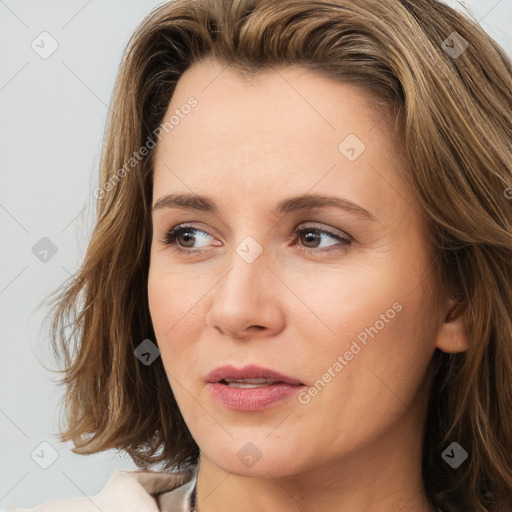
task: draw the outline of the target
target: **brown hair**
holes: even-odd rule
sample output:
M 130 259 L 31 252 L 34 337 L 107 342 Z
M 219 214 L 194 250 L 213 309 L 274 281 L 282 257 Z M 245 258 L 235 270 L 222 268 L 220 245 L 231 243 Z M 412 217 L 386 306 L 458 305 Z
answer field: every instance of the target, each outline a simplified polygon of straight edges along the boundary
M 191 64 L 211 56 L 241 73 L 253 74 L 281 66 L 298 65 L 339 81 L 368 87 L 393 108 L 418 206 L 426 214 L 435 262 L 433 277 L 445 297 L 454 296 L 464 308 L 469 347 L 465 353 L 449 354 L 436 349 L 433 360 L 434 373 L 424 437 L 423 477 L 429 499 L 446 512 L 475 511 L 509 511 L 512 504 L 512 276 L 512 63 L 502 49 L 473 21 L 436 0 L 278 0 L 174 0 L 154 10 L 138 27 L 125 51 L 114 90 L 102 153 L 96 224 L 81 268 L 55 295 L 50 312 L 52 345 L 55 356 L 63 362 L 67 427 L 59 436 L 62 441 L 73 440 L 75 453 L 89 454 L 113 448 L 126 451 L 140 468 L 162 463 L 166 469 L 196 463 L 199 452 L 175 402 L 161 359 L 146 367 L 134 355 L 134 349 L 145 339 L 155 339 L 148 307 L 147 284 L 151 238 L 152 154 L 139 160 L 133 157 L 161 124 L 178 79 Z M 454 439 L 469 453 L 469 462 L 453 470 L 440 455 Z M 449 52 L 451 47 L 460 48 L 464 39 L 469 45 L 459 56 Z

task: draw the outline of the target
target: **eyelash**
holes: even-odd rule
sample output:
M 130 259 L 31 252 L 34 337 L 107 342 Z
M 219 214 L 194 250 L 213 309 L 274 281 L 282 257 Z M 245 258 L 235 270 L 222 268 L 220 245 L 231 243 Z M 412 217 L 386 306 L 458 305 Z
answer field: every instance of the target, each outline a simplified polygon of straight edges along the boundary
M 324 253 L 339 250 L 344 250 L 352 243 L 352 239 L 347 236 L 342 236 L 320 228 L 315 226 L 304 228 L 296 229 L 294 233 L 299 238 L 306 233 L 313 232 L 325 234 L 337 240 L 342 243 L 342 247 L 336 246 L 325 249 L 313 249 L 299 246 L 298 249 L 309 254 L 320 253 Z M 168 230 L 164 238 L 160 242 L 167 246 L 173 246 L 177 252 L 188 255 L 204 253 L 208 248 L 197 250 L 182 249 L 176 242 L 176 238 L 184 232 L 193 232 L 197 231 L 202 232 L 210 236 L 206 231 L 188 225 L 182 224 Z

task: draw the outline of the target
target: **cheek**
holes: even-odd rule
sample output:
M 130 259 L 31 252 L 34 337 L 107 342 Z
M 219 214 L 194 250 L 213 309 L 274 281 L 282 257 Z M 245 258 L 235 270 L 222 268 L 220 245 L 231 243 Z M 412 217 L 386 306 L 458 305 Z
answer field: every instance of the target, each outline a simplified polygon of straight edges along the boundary
M 168 288 L 159 271 L 158 265 L 152 264 L 150 266 L 148 280 L 148 301 L 150 313 L 156 337 L 160 338 L 163 334 L 165 328 L 167 313 L 173 310 L 169 307 L 172 303 L 172 296 Z
M 402 282 L 381 282 L 381 288 L 359 280 L 358 293 L 351 293 L 348 288 L 335 295 L 326 294 L 324 299 L 318 299 L 317 307 L 323 306 L 319 314 L 334 332 L 323 337 L 314 334 L 319 324 L 318 320 L 309 326 L 309 331 L 302 331 L 302 338 L 309 363 L 308 377 L 311 388 L 301 397 L 303 406 L 299 411 L 311 427 L 311 431 L 322 431 L 326 442 L 330 443 L 334 450 L 343 450 L 348 439 L 355 445 L 373 439 L 407 413 L 409 407 L 415 407 L 417 393 L 421 386 L 434 349 L 432 331 L 426 314 L 428 306 L 425 299 L 418 289 L 411 293 L 411 289 Z M 338 302 L 331 300 L 335 296 L 340 298 Z M 316 338 L 317 343 L 311 343 Z
M 203 294 L 199 292 L 202 288 L 190 282 L 189 276 L 185 277 L 183 273 L 170 271 L 168 265 L 155 262 L 150 265 L 148 280 L 148 299 L 151 318 L 157 342 L 165 368 L 174 375 L 183 374 L 189 368 L 193 368 L 195 363 L 192 340 L 199 338 L 204 320 L 204 315 L 201 310 L 201 298 Z M 199 289 L 197 293 L 192 292 Z
M 392 305 L 403 297 L 400 283 L 402 279 L 396 276 L 396 270 L 387 261 L 374 259 L 367 262 L 361 261 L 356 265 L 345 265 L 334 268 L 317 266 L 314 272 L 309 272 L 304 268 L 288 271 L 284 280 L 293 284 L 293 293 L 300 300 L 290 300 L 290 311 L 294 321 L 301 325 L 303 332 L 315 333 L 315 337 L 331 336 L 340 341 L 340 345 L 353 338 L 380 319 L 380 315 L 388 312 L 388 316 L 394 317 L 396 312 Z
M 402 375 L 406 376 L 411 372 L 413 381 L 420 378 L 433 352 L 434 332 L 430 300 L 419 285 L 425 277 L 426 267 L 419 257 L 407 258 L 407 250 L 381 252 L 366 262 L 361 257 L 357 267 L 324 268 L 315 272 L 314 280 L 305 279 L 305 273 L 298 271 L 287 276 L 288 282 L 294 282 L 294 293 L 301 299 L 291 311 L 290 319 L 303 353 L 307 353 L 310 363 L 308 375 L 316 380 L 338 360 L 338 356 L 344 356 L 350 371 L 342 371 L 350 381 L 361 382 L 363 369 L 367 374 L 369 369 L 381 369 L 382 375 L 391 381 Z M 375 380 L 375 376 L 369 375 L 370 383 Z
M 180 323 L 180 319 L 185 319 L 187 311 L 192 308 L 187 304 L 193 299 L 187 291 L 195 289 L 182 272 L 177 272 L 172 270 L 172 266 L 165 262 L 165 257 L 162 255 L 157 255 L 150 264 L 148 280 L 148 295 L 149 307 L 151 316 L 157 337 L 166 338 L 171 335 L 177 329 L 181 328 Z

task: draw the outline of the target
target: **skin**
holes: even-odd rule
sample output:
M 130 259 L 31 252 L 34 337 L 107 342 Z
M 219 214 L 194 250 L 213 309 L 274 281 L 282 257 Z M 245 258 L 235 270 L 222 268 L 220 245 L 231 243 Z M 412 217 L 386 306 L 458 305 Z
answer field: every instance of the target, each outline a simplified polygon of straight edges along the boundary
M 158 142 L 154 163 L 153 205 L 169 192 L 208 195 L 218 204 L 218 214 L 165 207 L 152 210 L 153 234 L 148 284 L 150 310 L 161 357 L 178 405 L 201 453 L 197 487 L 200 512 L 270 511 L 425 512 L 434 510 L 426 496 L 421 477 L 421 445 L 430 378 L 428 370 L 435 349 L 456 353 L 467 349 L 462 315 L 450 301 L 432 290 L 432 270 L 424 221 L 403 175 L 406 169 L 390 115 L 383 117 L 371 94 L 363 87 L 334 81 L 296 66 L 260 74 L 249 80 L 211 59 L 191 66 L 179 80 L 165 119 L 194 96 L 199 104 Z M 359 334 L 380 320 L 395 303 L 402 307 L 350 361 L 305 405 L 293 397 L 261 412 L 241 412 L 227 409 L 211 397 L 205 379 L 210 370 L 227 363 L 239 368 L 252 362 L 297 378 L 310 387 L 348 350 Z M 333 207 L 279 214 L 272 212 L 276 204 L 285 198 L 310 193 L 340 196 L 370 211 L 375 221 Z M 195 242 L 180 236 L 175 243 L 185 250 L 206 249 L 205 253 L 184 255 L 162 242 L 168 230 L 182 223 L 193 223 Z M 337 147 L 349 134 L 356 134 L 367 148 L 352 162 Z M 250 264 L 237 253 L 237 247 L 250 235 L 262 247 L 262 253 Z M 318 230 L 316 240 L 294 234 L 297 226 L 325 229 L 353 240 L 348 247 Z M 236 456 L 248 442 L 257 447 L 262 457 L 250 468 Z

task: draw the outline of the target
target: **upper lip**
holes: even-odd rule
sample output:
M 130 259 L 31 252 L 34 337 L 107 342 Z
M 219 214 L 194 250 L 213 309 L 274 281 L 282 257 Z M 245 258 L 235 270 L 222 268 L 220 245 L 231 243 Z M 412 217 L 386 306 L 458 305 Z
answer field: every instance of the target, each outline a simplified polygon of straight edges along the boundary
M 304 385 L 300 380 L 283 374 L 271 369 L 256 365 L 248 365 L 238 369 L 229 365 L 216 368 L 207 375 L 206 380 L 210 383 L 217 383 L 225 379 L 247 379 L 268 378 L 280 382 L 296 385 Z

